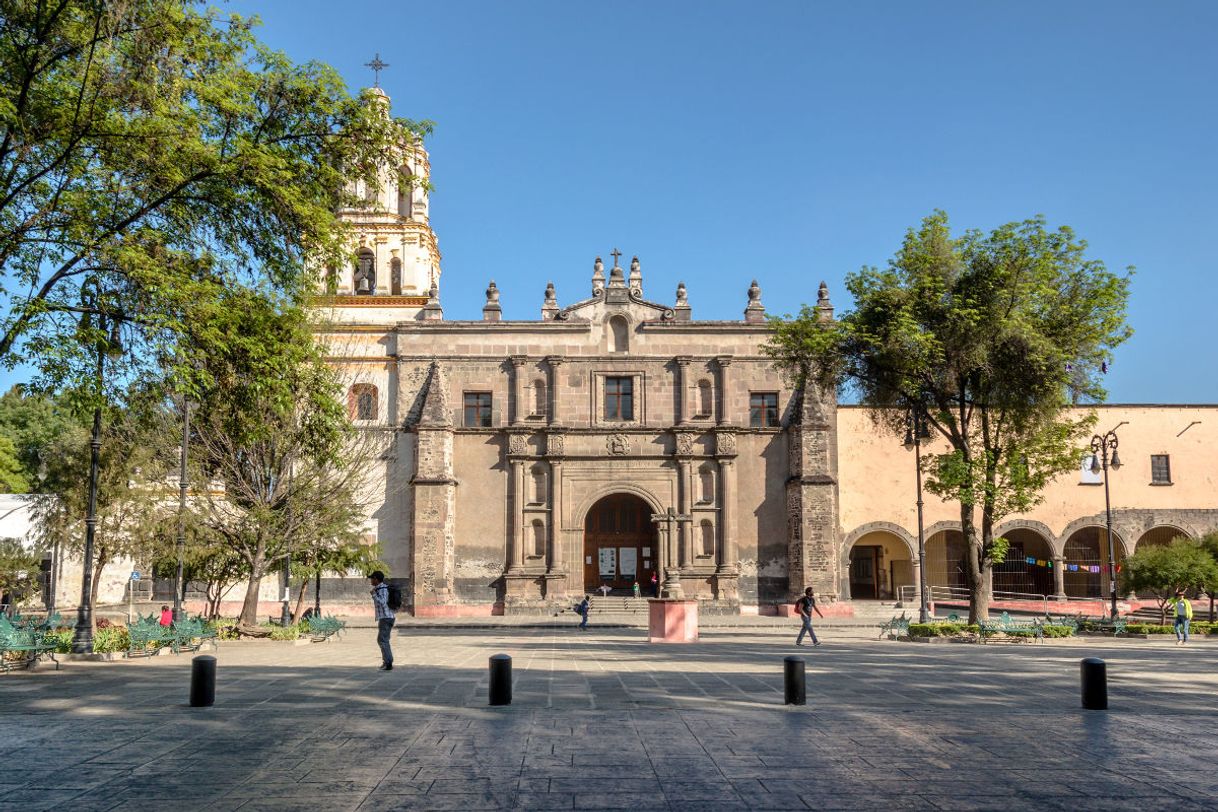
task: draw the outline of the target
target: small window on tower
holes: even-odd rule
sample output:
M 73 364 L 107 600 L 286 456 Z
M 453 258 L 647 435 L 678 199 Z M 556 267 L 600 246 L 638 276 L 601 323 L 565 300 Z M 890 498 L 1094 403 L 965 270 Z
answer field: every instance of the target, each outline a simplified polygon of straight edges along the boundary
M 348 403 L 349 415 L 352 420 L 369 421 L 378 419 L 378 392 L 376 387 L 370 384 L 355 384 L 350 389 L 348 395 Z
M 375 257 L 372 251 L 367 249 L 362 249 L 357 256 L 357 261 L 353 277 L 353 290 L 358 295 L 372 295 L 375 291 L 376 284 L 375 275 Z

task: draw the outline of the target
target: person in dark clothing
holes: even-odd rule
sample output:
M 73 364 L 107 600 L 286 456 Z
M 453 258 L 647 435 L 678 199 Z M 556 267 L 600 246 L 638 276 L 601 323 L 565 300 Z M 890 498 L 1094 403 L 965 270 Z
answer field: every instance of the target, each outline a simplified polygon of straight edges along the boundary
M 371 593 L 374 606 L 374 612 L 378 627 L 377 641 L 382 657 L 382 663 L 380 670 L 393 670 L 393 655 L 390 643 L 390 635 L 395 622 L 395 614 L 389 606 L 389 588 L 384 582 L 384 573 L 378 570 L 371 573 L 369 580 L 372 587 Z
M 796 607 L 802 619 L 802 624 L 800 632 L 797 638 L 796 645 L 802 646 L 805 633 L 809 634 L 814 647 L 821 645 L 812 626 L 811 616 L 813 611 L 823 618 L 823 614 L 816 605 L 813 589 L 809 586 L 803 595 L 796 603 Z
M 577 610 L 581 617 L 581 621 L 578 627 L 579 629 L 583 630 L 587 628 L 588 618 L 590 610 L 590 599 L 586 594 L 581 603 L 577 606 Z

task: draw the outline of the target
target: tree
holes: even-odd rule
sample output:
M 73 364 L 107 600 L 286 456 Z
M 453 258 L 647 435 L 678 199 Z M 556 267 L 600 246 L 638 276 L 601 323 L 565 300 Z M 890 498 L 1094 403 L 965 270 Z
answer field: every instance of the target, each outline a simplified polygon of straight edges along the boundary
M 9 437 L 0 435 L 0 492 L 5 493 L 19 494 L 28 493 L 30 486 L 29 479 L 19 458 L 15 444 Z
M 37 574 L 40 570 L 42 557 L 26 549 L 18 539 L 2 538 L 0 542 L 0 595 L 9 596 L 15 604 L 37 592 L 40 585 Z
M 897 434 L 904 431 L 909 410 L 921 417 L 951 450 L 927 455 L 928 489 L 958 503 L 966 550 L 971 622 L 988 617 L 991 569 L 1005 557 L 1006 541 L 993 535 L 993 527 L 1003 516 L 1035 506 L 1047 481 L 1076 467 L 1082 441 L 1094 418 L 1073 418 L 1065 410 L 1075 399 L 1100 400 L 1105 394 L 1099 377 L 1115 348 L 1129 336 L 1125 313 L 1129 277 L 1109 273 L 1101 262 L 1085 258 L 1086 245 L 1066 226 L 1050 232 L 1042 217 L 1005 225 L 987 234 L 972 230 L 953 238 L 946 214 L 937 212 L 908 232 L 900 249 L 884 270 L 866 267 L 847 277 L 846 285 L 857 307 L 837 321 L 825 318 L 823 309 L 805 306 L 797 318 L 775 319 L 767 352 L 800 386 L 839 387 L 855 393 L 881 427 Z
M 201 469 L 223 485 L 222 492 L 208 488 L 193 500 L 202 524 L 225 540 L 226 545 L 243 559 L 249 575 L 240 624 L 255 624 L 261 579 L 283 562 L 292 548 L 305 550 L 318 545 L 348 545 L 358 542 L 372 491 L 365 482 L 381 441 L 375 434 L 354 429 L 339 398 L 337 378 L 324 359 L 303 312 L 287 303 L 239 290 L 231 292 L 192 332 L 190 354 L 199 365 L 193 372 L 198 403 L 195 413 L 193 455 Z
M 296 594 L 296 602 L 292 612 L 292 623 L 300 622 L 310 578 L 319 580 L 323 572 L 333 572 L 342 576 L 356 569 L 362 576 L 371 571 L 380 570 L 388 575 L 389 571 L 388 565 L 379 560 L 379 545 L 360 542 L 336 543 L 332 540 L 317 539 L 313 545 L 303 550 L 293 550 L 292 563 L 292 575 L 301 582 Z
M 159 532 L 166 504 L 172 493 L 166 479 L 171 468 L 166 449 L 166 414 L 157 407 L 153 393 L 144 393 L 132 398 L 130 406 L 108 408 L 99 461 L 96 533 L 92 573 L 90 610 L 96 605 L 97 589 L 105 567 L 118 558 L 128 557 L 148 561 L 158 555 L 161 536 Z M 59 542 L 59 549 L 83 555 L 90 465 L 90 434 L 82 419 L 75 427 L 56 438 L 46 450 L 46 476 L 42 493 L 34 497 L 33 513 L 39 533 L 47 545 Z
M 45 473 L 43 463 L 44 455 L 53 441 L 64 433 L 78 427 L 79 421 L 70 412 L 66 404 L 45 395 L 28 391 L 26 387 L 16 385 L 0 397 L 0 435 L 9 438 L 13 444 L 20 469 L 20 475 L 30 487 L 37 487 Z
M 314 62 L 298 64 L 258 43 L 253 34 L 257 18 L 227 17 L 192 0 L 128 0 L 119 4 L 87 0 L 1 0 L 0 5 L 0 251 L 0 294 L 8 298 L 12 310 L 0 323 L 0 363 L 31 361 L 53 386 L 75 367 L 56 358 L 76 334 L 73 322 L 81 310 L 104 310 L 123 320 L 131 360 L 156 364 L 157 348 L 173 342 L 199 302 L 214 302 L 233 286 L 268 286 L 291 294 L 312 286 L 307 263 L 340 264 L 350 256 L 346 230 L 334 212 L 353 199 L 351 178 L 376 179 L 376 165 L 390 146 L 423 136 L 429 126 L 388 117 L 384 105 L 351 98 L 334 69 Z M 103 303 L 90 293 L 90 285 L 108 292 Z
M 1158 602 L 1162 624 L 1166 623 L 1167 608 L 1178 590 L 1190 591 L 1196 589 L 1211 591 L 1218 586 L 1218 562 L 1197 542 L 1184 538 L 1177 538 L 1168 545 L 1154 545 L 1140 549 L 1126 559 L 1122 573 L 1124 587 L 1127 591 L 1153 594 Z

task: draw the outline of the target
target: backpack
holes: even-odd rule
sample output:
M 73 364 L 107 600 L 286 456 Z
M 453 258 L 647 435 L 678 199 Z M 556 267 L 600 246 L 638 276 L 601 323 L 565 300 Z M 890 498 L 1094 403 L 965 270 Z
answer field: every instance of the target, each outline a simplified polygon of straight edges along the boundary
M 387 585 L 387 606 L 390 610 L 395 612 L 400 610 L 402 602 L 402 596 L 400 587 L 393 585 Z

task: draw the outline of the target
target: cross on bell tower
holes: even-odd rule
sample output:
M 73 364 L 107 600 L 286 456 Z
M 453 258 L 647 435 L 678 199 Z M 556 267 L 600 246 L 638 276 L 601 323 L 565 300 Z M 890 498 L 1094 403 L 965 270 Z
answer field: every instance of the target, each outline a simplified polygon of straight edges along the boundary
M 374 59 L 364 65 L 374 71 L 374 87 L 379 87 L 379 73 L 390 65 L 382 61 L 379 56 L 379 51 L 374 55 Z

